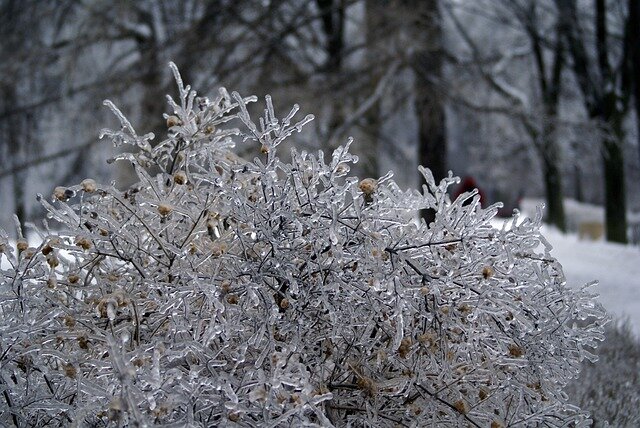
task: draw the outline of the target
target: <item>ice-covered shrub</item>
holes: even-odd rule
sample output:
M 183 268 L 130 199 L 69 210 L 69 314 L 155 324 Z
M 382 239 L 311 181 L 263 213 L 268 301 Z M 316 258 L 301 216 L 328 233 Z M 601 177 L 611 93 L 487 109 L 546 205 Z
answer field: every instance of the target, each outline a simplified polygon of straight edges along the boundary
M 640 427 L 640 342 L 633 334 L 629 325 L 624 323 L 608 325 L 605 332 L 606 336 L 606 341 L 597 348 L 596 353 L 599 357 L 597 362 L 584 361 L 581 377 L 569 383 L 566 391 L 570 398 L 570 402 L 575 403 L 591 413 L 594 428 L 611 427 Z
M 567 403 L 562 387 L 578 373 L 583 358 L 592 358 L 587 349 L 603 338 L 604 312 L 585 289 L 575 290 L 566 287 L 562 270 L 539 231 L 539 220 L 515 219 L 500 230 L 489 225 L 499 206 L 482 209 L 474 192 L 450 201 L 446 189 L 458 179 L 450 177 L 437 184 L 428 170 L 421 169 L 427 183 L 421 191 L 401 191 L 389 174 L 377 179 L 349 177 L 350 164 L 358 160 L 345 146 L 337 149 L 330 158 L 293 150 L 290 163 L 276 157 L 277 146 L 312 118 L 292 123 L 297 107 L 282 120 L 277 119 L 268 96 L 264 115 L 256 125 L 247 111 L 247 103 L 257 101 L 221 90 L 215 99 L 199 98 L 183 84 L 174 66 L 180 97 L 167 118 L 168 138 L 152 147 L 150 135 L 139 136 L 121 113 L 107 101 L 121 122 L 120 129 L 103 131 L 116 145 L 129 144 L 137 151 L 118 156 L 134 165 L 140 183 L 125 191 L 88 179 L 76 186 L 55 189 L 51 200 L 40 198 L 60 232 L 52 232 L 46 223 L 38 231 L 43 243 L 33 247 L 22 237 L 14 249 L 3 232 L 0 243 L 6 269 L 2 270 L 0 290 L 0 425 L 138 426 L 175 423 L 181 426 L 530 426 L 565 426 L 585 422 L 587 414 Z M 248 162 L 233 155 L 234 143 L 257 144 L 257 158 Z M 429 225 L 416 221 L 418 209 L 433 208 L 436 221 Z

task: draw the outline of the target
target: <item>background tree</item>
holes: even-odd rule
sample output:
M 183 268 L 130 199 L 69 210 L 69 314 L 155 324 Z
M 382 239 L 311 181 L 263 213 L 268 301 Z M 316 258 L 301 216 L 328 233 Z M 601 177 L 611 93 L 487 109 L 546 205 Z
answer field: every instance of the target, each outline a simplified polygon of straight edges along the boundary
M 602 134 L 600 147 L 604 172 L 605 211 L 607 240 L 627 243 L 627 213 L 624 152 L 625 133 L 624 121 L 628 113 L 632 90 L 631 66 L 632 47 L 640 41 L 631 39 L 632 27 L 637 26 L 637 22 L 630 22 L 628 12 L 622 25 L 623 35 L 617 39 L 610 32 L 611 28 L 608 22 L 610 17 L 605 0 L 595 0 L 592 14 L 594 40 L 584 30 L 580 12 L 574 0 L 557 0 L 560 16 L 562 20 L 563 36 L 573 60 L 572 67 L 584 99 L 585 107 L 590 117 L 602 124 Z M 590 50 L 588 45 L 592 39 L 594 45 Z
M 411 17 L 410 37 L 415 38 L 416 43 L 411 52 L 411 65 L 414 76 L 414 104 L 418 125 L 418 159 L 420 164 L 430 168 L 436 180 L 440 180 L 447 176 L 448 171 L 446 135 L 445 108 L 446 99 L 443 93 L 443 37 L 442 23 L 438 0 L 419 1 L 405 0 L 404 6 Z M 427 220 L 433 221 L 433 213 L 426 210 L 423 214 Z
M 468 101 L 473 94 L 462 93 L 462 98 L 454 99 L 484 115 L 498 114 L 505 115 L 520 126 L 526 134 L 540 162 L 547 207 L 546 220 L 561 230 L 566 231 L 563 184 L 563 148 L 559 141 L 561 121 L 559 106 L 562 90 L 565 54 L 559 33 L 559 23 L 554 12 L 549 10 L 549 4 L 533 1 L 510 1 L 501 3 L 491 2 L 487 5 L 488 24 L 509 27 L 516 32 L 514 46 L 507 47 L 502 53 L 485 52 L 473 38 L 459 16 L 465 10 L 447 9 L 455 28 L 466 45 L 470 48 L 472 71 L 487 84 L 491 92 L 501 98 L 499 103 Z M 509 83 L 504 64 L 520 62 L 530 78 Z M 466 60 L 454 58 L 458 64 Z
M 604 163 L 594 165 L 594 151 L 589 149 L 592 138 L 580 100 L 582 95 L 574 76 L 561 70 L 575 64 L 566 45 L 558 46 L 559 13 L 554 2 L 487 0 L 465 3 L 442 0 L 429 2 L 342 0 L 213 1 L 189 0 L 177 4 L 168 1 L 112 2 L 98 1 L 21 3 L 21 9 L 11 8 L 12 1 L 3 0 L 4 19 L 10 24 L 14 12 L 29 31 L 13 32 L 2 47 L 8 59 L 0 65 L 5 100 L 10 100 L 13 84 L 7 76 L 18 74 L 24 85 L 17 85 L 19 106 L 7 104 L 0 113 L 0 127 L 25 126 L 34 133 L 29 148 L 46 141 L 39 150 L 9 152 L 9 136 L 0 141 L 9 163 L 4 162 L 0 177 L 9 189 L 16 182 L 15 196 L 23 195 L 22 182 L 35 192 L 48 192 L 49 183 L 79 180 L 90 171 L 112 175 L 97 159 L 114 154 L 111 148 L 96 144 L 95 131 L 103 116 L 96 101 L 109 93 L 123 105 L 131 105 L 133 123 L 149 123 L 157 135 L 165 123 L 157 107 L 143 100 L 164 93 L 171 79 L 161 66 L 173 58 L 195 84 L 209 91 L 222 83 L 263 95 L 268 89 L 283 106 L 289 101 L 316 105 L 322 119 L 300 144 L 307 150 L 332 149 L 351 135 L 356 137 L 353 148 L 362 157 L 353 172 L 372 178 L 392 167 L 401 186 L 412 185 L 417 178 L 406 166 L 425 156 L 438 176 L 453 167 L 457 173 L 474 175 L 490 199 L 516 200 L 517 196 L 547 196 L 548 221 L 563 229 L 562 194 L 583 195 L 586 202 L 603 203 L 600 179 Z M 608 44 L 613 48 L 611 62 L 617 54 L 623 28 L 613 10 L 634 11 L 622 0 L 611 0 Z M 627 159 L 627 180 L 639 175 L 640 158 Z M 43 211 L 27 200 L 24 218 L 37 218 Z M 640 208 L 640 196 L 628 191 L 630 209 Z M 0 197 L 7 209 L 19 200 L 5 192 Z M 58 131 L 66 126 L 74 127 L 71 137 Z M 116 177 L 125 188 L 128 171 Z M 10 46 L 30 46 L 28 50 L 15 50 Z M 586 50 L 595 58 L 595 44 Z M 23 92 L 29 86 L 36 94 Z M 241 153 L 252 158 L 256 153 Z

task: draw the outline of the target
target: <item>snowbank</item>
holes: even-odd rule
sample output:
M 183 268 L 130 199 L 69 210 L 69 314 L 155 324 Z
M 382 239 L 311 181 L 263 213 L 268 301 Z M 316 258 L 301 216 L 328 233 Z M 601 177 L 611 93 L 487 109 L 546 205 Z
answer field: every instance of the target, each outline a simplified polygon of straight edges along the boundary
M 610 243 L 601 241 L 594 242 L 581 240 L 574 234 L 565 235 L 553 228 L 544 226 L 543 234 L 553 246 L 552 254 L 559 260 L 563 267 L 569 285 L 576 286 L 595 280 L 600 282 L 595 288 L 600 295 L 600 301 L 610 313 L 619 318 L 628 318 L 631 326 L 636 336 L 640 337 L 640 247 Z

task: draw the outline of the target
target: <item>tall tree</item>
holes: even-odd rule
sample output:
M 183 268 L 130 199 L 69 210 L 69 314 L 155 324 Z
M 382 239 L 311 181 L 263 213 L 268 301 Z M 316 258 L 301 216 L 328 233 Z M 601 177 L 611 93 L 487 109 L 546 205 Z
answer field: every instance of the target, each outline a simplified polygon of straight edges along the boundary
M 345 0 L 316 0 L 316 2 L 320 15 L 324 38 L 324 50 L 326 57 L 322 70 L 323 74 L 327 77 L 327 82 L 335 89 L 340 86 L 341 76 L 345 52 L 345 42 L 344 38 L 345 28 Z M 332 134 L 334 130 L 338 128 L 342 120 L 344 105 L 344 101 L 339 99 L 331 103 L 328 130 L 328 134 Z
M 58 85 L 51 84 L 50 71 L 45 68 L 55 61 L 54 55 L 48 52 L 45 46 L 45 34 L 42 30 L 44 18 L 53 16 L 55 22 L 54 4 L 50 0 L 44 2 L 8 0 L 0 3 L 0 48 L 1 57 L 11 59 L 0 64 L 0 142 L 0 165 L 11 169 L 11 196 L 15 212 L 21 222 L 27 220 L 30 205 L 25 194 L 27 175 L 25 171 L 13 168 L 27 159 L 30 153 L 39 153 L 38 123 L 35 119 L 34 111 L 24 108 L 33 98 L 44 97 L 58 91 Z M 53 25 L 52 34 L 58 29 Z
M 445 110 L 445 98 L 441 94 L 443 58 L 442 43 L 443 35 L 438 0 L 408 0 L 416 9 L 416 28 L 422 35 L 419 46 L 413 57 L 413 67 L 415 74 L 415 87 L 416 95 L 415 104 L 419 125 L 419 160 L 422 165 L 429 167 L 432 171 L 436 180 L 444 178 L 447 174 L 447 156 Z
M 636 120 L 638 144 L 638 154 L 640 157 L 640 2 L 636 0 L 628 0 L 628 11 L 629 15 L 627 24 L 628 28 L 626 44 L 630 47 L 632 51 L 630 55 L 632 78 L 632 82 L 634 90 L 634 95 L 636 115 Z
M 404 6 L 412 11 L 413 20 L 411 36 L 415 38 L 416 43 L 413 47 L 413 53 L 410 59 L 414 75 L 414 105 L 418 123 L 418 160 L 420 164 L 431 169 L 435 179 L 439 181 L 447 175 L 447 155 L 445 109 L 445 99 L 442 95 L 443 37 L 442 23 L 438 0 L 403 0 Z M 427 221 L 433 221 L 433 213 L 426 211 L 422 214 Z
M 563 201 L 564 197 L 562 173 L 562 148 L 558 140 L 559 104 L 562 91 L 562 74 L 566 55 L 560 35 L 560 21 L 547 6 L 536 0 L 501 0 L 488 3 L 494 10 L 488 14 L 492 22 L 498 25 L 508 24 L 518 34 L 522 34 L 527 46 L 524 55 L 515 53 L 515 48 L 499 53 L 485 53 L 452 8 L 445 9 L 451 18 L 455 28 L 472 52 L 471 67 L 488 86 L 491 94 L 499 95 L 501 101 L 500 105 L 481 104 L 472 106 L 478 111 L 488 113 L 499 113 L 508 116 L 514 124 L 518 124 L 524 129 L 540 161 L 547 206 L 546 221 L 563 231 L 567 230 Z M 505 67 L 496 65 L 496 71 L 487 65 L 494 63 L 505 63 L 514 57 L 522 57 L 528 59 L 525 63 L 531 78 L 521 84 L 528 86 L 532 84 L 532 89 L 528 92 L 526 87 L 508 83 L 504 75 Z M 470 105 L 466 101 L 462 100 L 463 104 Z
M 554 25 L 555 33 L 553 40 L 540 33 L 545 30 L 539 18 L 539 2 L 530 0 L 521 4 L 512 1 L 516 16 L 520 21 L 531 45 L 535 70 L 534 74 L 538 92 L 541 100 L 542 112 L 532 119 L 542 121 L 536 125 L 531 123 L 531 117 L 524 121 L 525 126 L 534 142 L 535 147 L 542 164 L 544 185 L 548 210 L 547 214 L 548 222 L 561 230 L 566 231 L 563 184 L 561 166 L 561 149 L 557 140 L 557 133 L 558 111 L 562 85 L 562 72 L 564 64 L 564 51 L 560 33 L 560 25 L 559 21 Z M 545 44 L 551 44 L 551 58 L 545 51 Z
M 624 25 L 625 35 L 620 42 L 609 35 L 609 19 L 605 0 L 594 0 L 593 27 L 595 31 L 594 46 L 590 45 L 591 39 L 583 29 L 577 5 L 575 0 L 556 0 L 562 21 L 563 37 L 573 60 L 573 71 L 582 93 L 586 109 L 590 117 L 602 125 L 601 149 L 604 174 L 606 237 L 609 241 L 627 243 L 627 230 L 624 149 L 625 130 L 622 124 L 628 113 L 631 90 L 631 54 L 632 48 L 629 33 L 639 23 L 631 21 L 628 13 Z M 611 54 L 613 44 L 618 44 L 619 56 Z M 589 55 L 590 49 L 594 51 L 596 55 Z

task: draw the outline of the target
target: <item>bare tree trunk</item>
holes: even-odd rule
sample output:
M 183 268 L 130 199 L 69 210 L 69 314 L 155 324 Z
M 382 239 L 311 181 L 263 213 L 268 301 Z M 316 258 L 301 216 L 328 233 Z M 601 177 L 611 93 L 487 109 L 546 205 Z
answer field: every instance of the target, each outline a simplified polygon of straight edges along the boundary
M 566 232 L 566 222 L 563 201 L 563 197 L 562 174 L 559 168 L 558 163 L 545 156 L 543 163 L 543 172 L 546 195 L 546 199 L 548 206 L 547 223 L 554 225 L 561 231 Z
M 3 166 L 21 164 L 24 160 L 25 149 L 24 151 L 25 137 L 23 131 L 24 116 L 20 114 L 13 116 L 4 116 L 0 122 L 1 139 L 0 144 L 6 146 L 6 152 L 9 160 L 3 160 Z M 7 44 L 0 48 L 0 53 L 7 55 L 10 44 L 14 49 L 21 49 L 25 47 L 17 44 L 23 41 L 16 37 L 17 28 L 22 22 L 19 18 L 20 4 L 16 1 L 9 1 L 1 5 L 0 14 L 3 27 L 2 36 Z M 27 212 L 24 187 L 26 176 L 25 171 L 15 171 L 11 176 L 11 195 L 14 206 L 14 211 L 21 223 L 24 224 Z M 14 80 L 10 79 L 0 81 L 0 89 L 2 97 L 0 101 L 1 111 L 6 112 L 19 108 L 20 102 L 17 91 L 22 75 L 17 75 Z
M 437 182 L 447 175 L 447 155 L 445 110 L 444 99 L 441 95 L 440 86 L 442 79 L 442 67 L 443 63 L 441 19 L 438 0 L 410 0 L 406 2 L 408 7 L 413 9 L 416 16 L 415 30 L 420 36 L 418 47 L 412 59 L 415 78 L 415 107 L 419 125 L 418 140 L 418 160 L 420 164 L 430 169 Z M 422 214 L 427 222 L 433 221 L 433 213 L 426 209 Z
M 611 65 L 608 53 L 607 17 L 605 0 L 595 0 L 594 26 L 596 31 L 595 45 L 598 58 L 594 61 L 588 56 L 585 45 L 587 38 L 580 27 L 575 0 L 556 0 L 563 24 L 564 38 L 573 58 L 573 69 L 585 101 L 585 106 L 591 118 L 597 120 L 604 128 L 604 135 L 601 140 L 601 148 L 604 173 L 606 238 L 610 241 L 624 243 L 628 242 L 627 233 L 626 202 L 623 143 L 625 134 L 621 124 L 628 111 L 630 87 L 630 62 L 628 57 L 631 53 L 630 38 L 630 31 L 638 23 L 629 21 L 631 14 L 627 17 L 623 50 L 623 57 L 615 66 Z
M 582 173 L 581 169 L 579 165 L 575 164 L 574 167 L 574 182 L 575 194 L 574 196 L 577 202 L 584 202 L 585 200 L 582 182 Z
M 561 39 L 561 25 L 559 21 L 556 26 L 556 38 L 551 66 L 548 74 L 547 65 L 544 56 L 541 37 L 539 33 L 539 24 L 536 17 L 536 3 L 532 2 L 530 8 L 530 14 L 534 16 L 533 24 L 529 30 L 533 48 L 535 61 L 538 69 L 538 79 L 544 108 L 542 144 L 542 157 L 545 188 L 548 207 L 548 222 L 566 233 L 566 219 L 564 207 L 564 195 L 563 178 L 561 169 L 562 161 L 562 152 L 558 142 L 556 133 L 558 116 L 558 110 L 562 81 L 562 71 L 565 61 L 564 57 L 565 53 Z
M 380 33 L 383 28 L 384 12 L 385 9 L 380 1 L 368 1 L 365 3 L 366 11 L 367 53 L 366 61 L 369 68 L 369 87 L 371 94 L 374 91 L 379 79 L 382 78 L 382 71 L 375 68 L 381 52 L 384 48 L 380 45 L 382 37 Z M 380 143 L 382 128 L 381 103 L 377 101 L 367 112 L 364 117 L 365 137 L 369 146 L 366 150 L 362 150 L 363 159 L 363 163 L 362 167 L 364 176 L 371 177 L 376 177 L 380 175 L 379 166 Z
M 156 136 L 152 143 L 156 144 L 162 140 L 166 131 L 165 121 L 162 117 L 166 104 L 161 102 L 166 92 L 163 84 L 161 71 L 166 67 L 160 64 L 160 49 L 158 37 L 156 33 L 152 14 L 148 11 L 140 10 L 138 12 L 138 20 L 149 28 L 150 32 L 148 36 L 136 35 L 135 40 L 140 57 L 138 61 L 141 73 L 139 81 L 142 86 L 141 111 L 141 118 L 145 130 L 150 130 Z M 117 183 L 119 187 L 126 188 L 134 184 L 137 180 L 132 166 L 124 162 L 118 162 Z M 130 148 L 123 148 L 123 150 L 130 150 Z
M 629 21 L 628 46 L 633 50 L 630 54 L 632 78 L 631 78 L 634 91 L 634 96 L 636 115 L 636 120 L 638 144 L 638 154 L 640 160 L 640 2 L 636 0 L 628 0 L 628 8 L 629 12 L 628 23 Z
M 344 46 L 345 5 L 343 0 L 315 0 L 321 15 L 321 20 L 322 26 L 326 39 L 325 50 L 327 55 L 327 59 L 324 65 L 324 70 L 332 88 L 332 93 L 340 89 L 337 87 L 340 80 L 343 62 L 344 52 Z M 344 116 L 343 113 L 344 106 L 339 99 L 332 102 L 328 130 L 328 135 L 331 135 L 341 124 Z
M 622 128 L 621 122 L 623 118 L 615 119 L 611 117 L 607 123 L 612 124 L 613 128 L 610 133 L 604 139 L 603 167 L 604 167 L 605 188 L 606 238 L 610 241 L 625 243 L 627 242 L 626 195 L 624 160 L 623 148 L 624 132 Z

